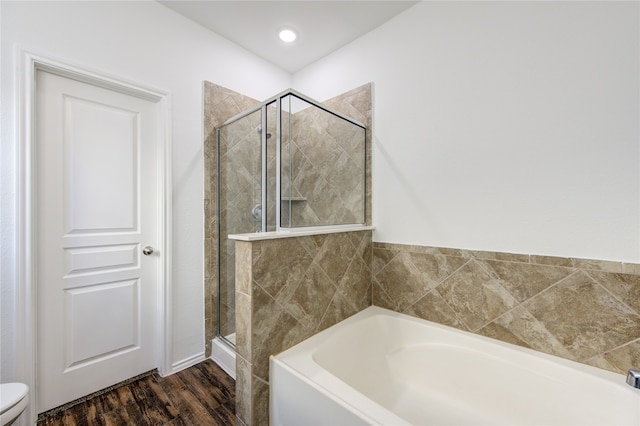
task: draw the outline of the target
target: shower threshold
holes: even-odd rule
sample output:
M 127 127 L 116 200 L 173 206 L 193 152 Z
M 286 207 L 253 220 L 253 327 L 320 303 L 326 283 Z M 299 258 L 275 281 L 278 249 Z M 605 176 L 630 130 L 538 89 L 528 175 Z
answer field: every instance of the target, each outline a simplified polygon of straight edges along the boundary
M 233 347 L 227 342 L 231 342 L 235 346 L 235 333 L 222 337 L 216 336 L 212 341 L 212 350 L 211 359 L 223 369 L 228 374 L 235 380 L 236 378 L 236 356 L 235 347 Z

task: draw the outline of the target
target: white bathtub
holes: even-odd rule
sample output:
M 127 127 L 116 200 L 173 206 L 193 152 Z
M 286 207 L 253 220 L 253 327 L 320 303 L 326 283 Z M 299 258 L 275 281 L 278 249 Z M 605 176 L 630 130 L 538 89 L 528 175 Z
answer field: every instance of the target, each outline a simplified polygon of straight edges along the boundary
M 404 315 L 377 307 L 371 307 L 270 359 L 270 417 L 272 425 L 312 426 L 341 425 L 609 425 L 640 425 L 640 391 L 626 384 L 624 376 Z

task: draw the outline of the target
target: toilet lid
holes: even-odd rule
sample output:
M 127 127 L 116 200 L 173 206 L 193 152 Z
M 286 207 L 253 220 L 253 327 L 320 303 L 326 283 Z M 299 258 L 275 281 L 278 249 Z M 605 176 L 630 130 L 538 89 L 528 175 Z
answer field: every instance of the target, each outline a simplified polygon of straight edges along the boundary
M 5 383 L 0 385 L 0 413 L 3 413 L 17 403 L 27 395 L 28 391 L 27 385 L 20 383 Z

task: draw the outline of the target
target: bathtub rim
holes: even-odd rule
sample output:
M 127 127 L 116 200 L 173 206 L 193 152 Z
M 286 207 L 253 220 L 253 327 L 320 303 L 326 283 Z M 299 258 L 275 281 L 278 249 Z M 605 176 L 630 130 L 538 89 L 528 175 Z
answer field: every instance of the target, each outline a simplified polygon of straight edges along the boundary
M 325 340 L 332 334 L 352 323 L 358 322 L 377 315 L 385 315 L 420 324 L 426 324 L 431 327 L 461 336 L 486 343 L 492 344 L 530 356 L 538 357 L 554 363 L 558 363 L 568 368 L 588 373 L 596 376 L 613 384 L 628 387 L 626 383 L 626 377 L 622 374 L 583 363 L 500 340 L 431 321 L 377 306 L 372 305 L 297 344 L 292 347 L 273 356 L 280 360 L 288 359 L 292 356 L 297 358 L 304 353 L 308 353 L 310 349 L 317 347 L 317 343 Z M 637 389 L 638 394 L 640 397 L 640 389 Z M 630 391 L 634 389 L 629 387 Z
M 331 335 L 353 324 L 378 315 L 388 316 L 433 328 L 468 339 L 496 346 L 529 357 L 533 357 L 579 373 L 593 376 L 595 380 L 605 380 L 606 384 L 618 387 L 625 392 L 634 393 L 638 401 L 638 408 L 640 412 L 640 390 L 631 388 L 626 384 L 624 375 L 528 348 L 430 321 L 376 306 L 370 306 L 361 311 L 282 352 L 270 357 L 270 364 L 282 366 L 322 394 L 336 401 L 351 412 L 356 412 L 371 424 L 411 424 L 398 415 L 362 393 L 326 369 L 314 359 L 314 353 Z M 386 419 L 381 421 L 375 419 Z

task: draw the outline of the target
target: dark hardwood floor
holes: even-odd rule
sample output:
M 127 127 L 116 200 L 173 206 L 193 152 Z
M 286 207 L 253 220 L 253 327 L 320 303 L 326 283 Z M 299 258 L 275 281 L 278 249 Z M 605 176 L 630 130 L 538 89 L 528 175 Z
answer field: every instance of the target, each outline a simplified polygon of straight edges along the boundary
M 40 416 L 37 426 L 69 426 L 73 425 L 92 426 L 149 425 L 182 425 L 186 426 L 213 425 L 235 426 L 235 381 L 216 364 L 208 359 L 196 365 L 164 378 L 155 373 L 95 396 L 64 410 L 55 409 Z

